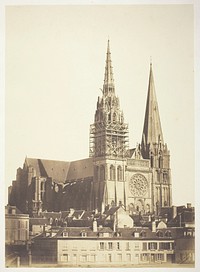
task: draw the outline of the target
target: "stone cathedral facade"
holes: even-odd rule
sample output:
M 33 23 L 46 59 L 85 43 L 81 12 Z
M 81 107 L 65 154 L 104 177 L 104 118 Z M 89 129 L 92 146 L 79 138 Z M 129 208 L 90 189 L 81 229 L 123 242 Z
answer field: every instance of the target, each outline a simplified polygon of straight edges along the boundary
M 134 148 L 129 148 L 129 135 L 128 124 L 125 122 L 119 99 L 116 95 L 111 58 L 110 46 L 108 40 L 104 81 L 101 97 L 98 97 L 96 110 L 94 118 L 94 122 L 90 127 L 90 143 L 89 158 L 72 162 L 47 160 L 42 159 L 26 158 L 23 167 L 17 170 L 17 177 L 9 189 L 9 205 L 15 205 L 24 212 L 36 212 L 42 210 L 54 211 L 67 210 L 71 208 L 91 210 L 97 209 L 103 212 L 105 208 L 111 205 L 121 205 L 130 213 L 158 213 L 162 206 L 172 206 L 172 194 L 170 160 L 170 153 L 164 141 L 162 131 L 155 91 L 152 64 L 150 64 L 150 72 L 144 124 L 143 128 L 141 144 Z

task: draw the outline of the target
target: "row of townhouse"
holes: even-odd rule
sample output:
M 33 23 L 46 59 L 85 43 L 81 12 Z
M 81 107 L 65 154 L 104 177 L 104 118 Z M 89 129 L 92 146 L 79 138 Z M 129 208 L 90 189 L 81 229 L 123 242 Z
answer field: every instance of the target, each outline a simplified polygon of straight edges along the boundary
M 180 216 L 176 217 L 168 222 L 164 219 L 162 220 L 152 221 L 151 217 L 143 218 L 138 221 L 135 216 L 133 221 L 127 214 L 126 218 L 123 209 L 111 208 L 104 217 L 105 220 L 101 220 L 95 215 L 92 221 L 88 219 L 87 224 L 81 225 L 80 220 L 75 219 L 67 226 L 60 226 L 56 224 L 52 224 L 50 219 L 57 218 L 62 213 L 53 213 L 45 214 L 39 218 L 31 218 L 27 215 L 23 214 L 14 206 L 6 206 L 6 233 L 7 255 L 13 252 L 18 252 L 21 261 L 26 254 L 29 265 L 40 264 L 44 265 L 49 263 L 62 266 L 107 266 L 111 265 L 123 266 L 144 265 L 149 264 L 153 265 L 159 263 L 166 265 L 174 262 L 179 264 L 186 263 L 195 263 L 195 234 L 193 213 L 185 214 L 179 222 Z M 22 245 L 26 251 L 26 245 L 29 245 L 26 252 L 21 256 Z M 28 235 L 30 225 L 30 236 Z M 71 212 L 64 212 L 68 215 Z M 191 215 L 186 220 L 186 216 Z M 118 212 L 115 217 L 116 210 Z M 17 250 L 16 246 L 20 247 Z
M 167 228 L 166 225 L 163 229 L 137 228 L 119 228 L 115 231 L 108 227 L 69 227 L 52 229 L 51 231 L 47 231 L 40 235 L 34 238 L 34 242 L 32 250 L 32 263 L 53 263 L 62 266 L 116 266 L 125 266 L 130 267 L 134 265 L 141 265 L 161 263 L 165 265 L 176 262 L 176 239 L 181 238 L 184 233 L 182 228 Z M 194 246 L 190 251 L 194 255 Z M 185 248 L 187 248 L 187 244 L 184 244 Z

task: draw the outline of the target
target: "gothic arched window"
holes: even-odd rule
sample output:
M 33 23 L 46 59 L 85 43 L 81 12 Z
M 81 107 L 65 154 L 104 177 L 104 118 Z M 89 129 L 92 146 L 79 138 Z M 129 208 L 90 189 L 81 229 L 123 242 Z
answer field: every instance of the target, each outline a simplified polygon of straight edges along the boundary
M 110 180 L 115 180 L 115 168 L 112 164 L 110 167 Z
M 159 168 L 163 168 L 162 167 L 163 162 L 162 164 L 163 161 L 162 156 L 159 156 Z
M 154 159 L 153 155 L 151 155 L 150 160 L 151 164 L 151 168 L 153 168 L 154 164 Z
M 113 122 L 116 122 L 117 120 L 117 115 L 114 111 L 113 116 Z
M 117 168 L 117 179 L 118 181 L 122 181 L 123 179 L 123 173 L 122 168 L 123 167 L 119 166 Z
M 100 181 L 104 181 L 105 179 L 105 168 L 102 164 L 100 167 Z
M 96 181 L 99 181 L 99 166 L 96 166 L 95 171 L 95 177 Z

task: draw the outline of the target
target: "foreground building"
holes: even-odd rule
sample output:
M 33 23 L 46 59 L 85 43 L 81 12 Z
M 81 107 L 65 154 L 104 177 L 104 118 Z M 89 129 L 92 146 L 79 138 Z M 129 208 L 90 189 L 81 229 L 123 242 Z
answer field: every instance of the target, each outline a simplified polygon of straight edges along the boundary
M 10 189 L 9 200 L 9 204 L 15 205 L 23 211 L 30 214 L 44 210 L 51 211 L 69 210 L 69 208 L 89 210 L 97 209 L 103 212 L 109 205 L 123 205 L 127 211 L 134 213 L 143 214 L 154 213 L 158 214 L 161 208 L 172 204 L 172 195 L 170 161 L 170 154 L 163 137 L 154 84 L 152 64 L 150 66 L 150 70 L 148 91 L 144 124 L 141 143 L 135 148 L 129 148 L 129 134 L 128 125 L 125 121 L 120 105 L 119 99 L 116 95 L 111 60 L 110 46 L 108 42 L 104 82 L 102 92 L 102 96 L 98 97 L 96 110 L 94 119 L 94 123 L 90 127 L 90 143 L 89 158 L 77 161 L 69 162 L 55 161 L 39 159 L 26 158 L 24 164 L 23 169 L 19 168 L 17 171 L 17 177 Z
M 14 206 L 9 206 L 9 205 L 5 207 L 5 241 L 6 245 L 26 245 L 29 239 L 29 215 L 27 214 L 23 214 L 19 209 Z
M 156 230 L 147 228 L 118 228 L 115 233 L 111 228 L 105 227 L 94 227 L 95 228 L 68 227 L 61 229 L 52 229 L 52 232 L 47 232 L 35 238 L 34 243 L 32 261 L 38 263 L 53 263 L 73 266 L 80 265 L 104 266 L 115 265 L 120 266 L 125 263 L 128 266 L 140 264 L 157 263 L 172 263 L 174 260 L 174 239 L 177 235 L 176 230 L 172 231 L 164 228 L 163 236 L 158 238 L 159 233 Z
M 24 214 L 16 207 L 7 205 L 5 208 L 5 263 L 6 267 L 16 267 L 20 266 L 20 257 L 21 255 L 21 260 L 27 259 L 27 250 L 30 244 L 29 235 L 29 216 L 28 214 Z
M 107 266 L 120 266 L 131 267 L 135 265 L 158 265 L 169 266 L 174 263 L 179 264 L 194 264 L 195 255 L 194 254 L 194 228 L 176 227 L 169 227 L 162 221 L 158 222 L 152 221 L 150 227 L 114 228 L 99 226 L 98 228 L 95 219 L 92 227 L 75 227 L 53 228 L 49 231 L 45 231 L 41 235 L 34 238 L 34 243 L 32 249 L 32 260 L 33 264 L 54 264 L 58 266 L 68 266 L 72 267 L 81 266 L 81 267 L 88 266 L 96 267 Z

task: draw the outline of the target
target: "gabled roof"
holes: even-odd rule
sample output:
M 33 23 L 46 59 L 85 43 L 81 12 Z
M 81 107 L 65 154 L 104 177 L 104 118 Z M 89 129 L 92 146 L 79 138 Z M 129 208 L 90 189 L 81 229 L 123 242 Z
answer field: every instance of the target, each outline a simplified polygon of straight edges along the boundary
M 30 221 L 30 225 L 46 225 L 44 224 L 49 225 L 49 220 L 46 218 L 30 218 L 29 223 Z
M 26 216 L 29 214 L 25 214 L 15 206 L 8 205 L 6 206 L 5 207 L 7 214 L 12 215 L 26 215 Z M 15 212 L 14 213 L 12 212 L 14 209 Z
M 104 218 L 106 218 L 111 215 L 114 215 L 116 211 L 121 207 L 118 206 L 114 206 L 112 207 L 108 210 L 104 212 L 104 213 L 106 217 Z

